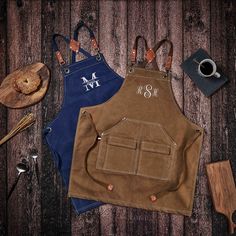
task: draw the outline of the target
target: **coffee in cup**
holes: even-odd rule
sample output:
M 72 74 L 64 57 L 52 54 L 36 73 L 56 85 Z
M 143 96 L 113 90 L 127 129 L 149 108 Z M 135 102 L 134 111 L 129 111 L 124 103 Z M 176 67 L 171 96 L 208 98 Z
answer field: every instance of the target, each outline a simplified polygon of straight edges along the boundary
M 198 68 L 198 72 L 200 76 L 205 77 L 209 77 L 213 76 L 217 78 L 220 78 L 221 75 L 217 72 L 217 67 L 214 61 L 210 59 L 205 59 L 200 62 L 199 63 Z

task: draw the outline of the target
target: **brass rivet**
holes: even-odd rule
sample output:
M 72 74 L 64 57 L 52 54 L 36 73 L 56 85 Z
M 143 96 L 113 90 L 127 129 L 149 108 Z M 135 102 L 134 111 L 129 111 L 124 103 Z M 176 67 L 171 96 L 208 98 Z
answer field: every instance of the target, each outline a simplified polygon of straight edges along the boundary
M 155 195 L 151 195 L 150 198 L 151 201 L 154 202 L 158 199 L 157 198 Z
M 113 190 L 114 186 L 111 184 L 110 183 L 107 187 L 108 190 L 111 191 Z

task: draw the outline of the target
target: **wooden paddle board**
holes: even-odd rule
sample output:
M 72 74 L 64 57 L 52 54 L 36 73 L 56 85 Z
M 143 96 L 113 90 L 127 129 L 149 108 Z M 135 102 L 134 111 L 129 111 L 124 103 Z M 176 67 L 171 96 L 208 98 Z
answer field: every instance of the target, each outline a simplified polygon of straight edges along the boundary
M 207 169 L 207 173 L 209 181 L 211 193 L 212 193 L 213 203 L 216 211 L 223 214 L 228 218 L 229 224 L 229 232 L 230 234 L 234 233 L 235 227 L 236 229 L 236 224 L 234 223 L 232 218 L 233 214 L 236 210 L 236 190 L 232 171 L 229 160 L 225 160 L 227 161 L 222 161 L 214 163 L 209 164 L 208 163 L 206 167 Z

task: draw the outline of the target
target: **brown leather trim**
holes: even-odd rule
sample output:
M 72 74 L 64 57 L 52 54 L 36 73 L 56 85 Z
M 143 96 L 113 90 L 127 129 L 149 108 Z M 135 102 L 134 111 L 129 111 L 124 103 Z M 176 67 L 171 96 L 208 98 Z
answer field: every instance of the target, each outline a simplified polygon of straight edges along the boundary
M 167 71 L 171 69 L 172 61 L 172 56 L 168 56 L 167 60 L 165 64 L 165 68 Z
M 65 64 L 65 62 L 60 52 L 61 51 L 56 51 L 56 56 L 59 63 L 61 65 Z
M 146 53 L 145 56 L 145 57 L 148 62 L 149 63 L 153 61 L 153 60 L 156 56 L 154 51 L 150 48 L 149 48 Z
M 136 61 L 137 54 L 137 50 L 136 49 L 132 49 L 132 51 L 130 55 L 130 59 L 132 63 L 135 63 Z
M 98 43 L 97 42 L 95 38 L 93 38 L 92 40 L 91 38 L 91 43 L 93 48 L 95 49 L 99 49 Z
M 70 49 L 75 52 L 78 52 L 80 47 L 80 43 L 77 41 L 73 39 L 71 39 L 70 42 Z
M 138 35 L 135 39 L 131 54 L 130 59 L 131 57 L 131 63 L 134 64 L 137 62 L 137 55 L 138 47 L 138 43 L 140 39 L 143 39 L 146 52 L 148 50 L 147 41 L 145 37 L 140 35 Z

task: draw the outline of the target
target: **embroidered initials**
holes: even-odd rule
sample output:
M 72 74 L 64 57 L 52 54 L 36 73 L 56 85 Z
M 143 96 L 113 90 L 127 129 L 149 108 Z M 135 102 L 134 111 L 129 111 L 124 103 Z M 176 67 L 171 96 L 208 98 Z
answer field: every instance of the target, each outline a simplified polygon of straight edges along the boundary
M 154 97 L 158 97 L 159 89 L 157 88 L 153 88 L 152 85 L 148 84 L 149 85 L 142 86 L 138 86 L 136 93 L 140 95 L 142 95 L 146 98 Z
M 87 78 L 85 77 L 80 78 L 83 80 L 83 85 L 86 89 L 86 92 L 89 91 L 89 90 L 100 86 L 99 81 L 97 76 L 96 78 L 96 72 L 95 72 L 93 73 L 92 74 L 92 78 L 89 80 L 85 79 Z

